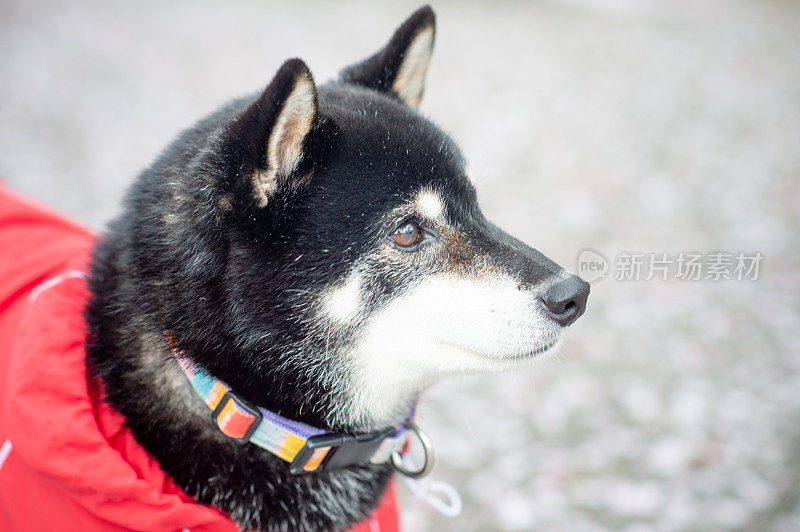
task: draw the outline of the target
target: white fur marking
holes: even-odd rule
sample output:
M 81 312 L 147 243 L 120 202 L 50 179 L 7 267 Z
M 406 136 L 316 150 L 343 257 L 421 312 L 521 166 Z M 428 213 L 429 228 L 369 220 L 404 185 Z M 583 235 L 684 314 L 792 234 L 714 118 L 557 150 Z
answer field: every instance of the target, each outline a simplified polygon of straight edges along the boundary
M 355 417 L 378 424 L 392 421 L 416 394 L 443 376 L 512 369 L 531 361 L 533 353 L 550 351 L 563 329 L 544 315 L 536 301 L 536 293 L 518 288 L 518 281 L 508 275 L 498 274 L 490 278 L 438 275 L 429 278 L 396 299 L 371 319 L 362 339 L 350 353 L 356 380 L 351 390 Z M 413 334 L 398 336 L 398 326 L 414 324 Z
M 423 216 L 431 220 L 435 220 L 441 217 L 444 211 L 444 205 L 440 196 L 435 192 L 428 190 L 422 190 L 417 196 L 415 202 L 415 206 L 418 212 Z
M 360 273 L 354 272 L 348 276 L 347 280 L 342 284 L 335 287 L 327 292 L 324 297 L 324 311 L 327 316 L 338 322 L 347 322 L 354 318 L 359 312 L 361 305 L 361 287 L 362 277 Z

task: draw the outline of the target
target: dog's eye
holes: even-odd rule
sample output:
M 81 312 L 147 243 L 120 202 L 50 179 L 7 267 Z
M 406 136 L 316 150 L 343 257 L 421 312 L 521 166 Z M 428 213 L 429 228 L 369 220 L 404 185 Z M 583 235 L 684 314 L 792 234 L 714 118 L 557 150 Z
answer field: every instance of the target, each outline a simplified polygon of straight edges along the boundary
M 392 236 L 392 238 L 395 244 L 402 248 L 409 248 L 414 246 L 419 242 L 421 234 L 418 224 L 412 221 L 408 221 L 396 230 Z

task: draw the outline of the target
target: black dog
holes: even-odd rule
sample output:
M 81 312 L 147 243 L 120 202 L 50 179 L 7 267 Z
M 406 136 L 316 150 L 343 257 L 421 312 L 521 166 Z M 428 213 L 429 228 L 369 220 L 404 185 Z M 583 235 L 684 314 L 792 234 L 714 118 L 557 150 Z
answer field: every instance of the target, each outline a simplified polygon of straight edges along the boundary
M 233 101 L 180 135 L 129 190 L 123 214 L 111 226 L 94 253 L 91 280 L 89 367 L 104 381 L 108 401 L 125 416 L 137 439 L 189 495 L 226 511 L 241 527 L 268 530 L 342 530 L 367 516 L 379 500 L 393 471 L 392 465 L 330 453 L 315 471 L 304 460 L 306 474 L 263 448 L 248 442 L 250 435 L 220 428 L 223 406 L 259 417 L 258 407 L 329 433 L 370 436 L 372 450 L 408 419 L 420 392 L 443 375 L 517 368 L 555 347 L 565 329 L 584 312 L 589 285 L 484 219 L 460 151 L 446 134 L 417 113 L 434 39 L 434 13 L 426 6 L 412 15 L 379 53 L 342 71 L 337 81 L 316 86 L 306 65 L 297 58 L 286 62 L 263 93 Z M 222 382 L 235 394 L 216 399 L 214 416 L 188 378 L 197 373 Z

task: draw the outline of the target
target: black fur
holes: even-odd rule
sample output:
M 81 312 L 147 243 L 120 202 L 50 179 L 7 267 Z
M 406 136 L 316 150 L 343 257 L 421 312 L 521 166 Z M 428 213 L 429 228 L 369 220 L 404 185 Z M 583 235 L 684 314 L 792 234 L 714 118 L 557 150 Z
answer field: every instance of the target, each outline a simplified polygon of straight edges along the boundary
M 169 328 L 182 349 L 248 399 L 267 408 L 315 426 L 336 430 L 359 429 L 326 423 L 330 391 L 307 378 L 307 372 L 275 363 L 296 341 L 296 318 L 280 288 L 321 284 L 323 279 L 290 280 L 302 272 L 343 271 L 351 259 L 339 230 L 318 225 L 302 236 L 288 221 L 297 219 L 299 211 L 325 211 L 327 220 L 345 220 L 358 210 L 333 200 L 321 189 L 301 199 L 291 189 L 261 210 L 254 203 L 248 175 L 265 164 L 266 134 L 301 65 L 289 61 L 260 99 L 244 98 L 229 104 L 182 134 L 140 177 L 126 196 L 124 214 L 111 225 L 94 252 L 90 283 L 92 298 L 87 311 L 91 341 L 87 349 L 90 368 L 104 381 L 107 398 L 124 415 L 135 436 L 184 490 L 201 501 L 224 509 L 241 527 L 268 530 L 343 530 L 370 513 L 382 495 L 390 474 L 390 466 L 367 466 L 298 477 L 289 474 L 287 464 L 256 446 L 239 444 L 219 433 L 208 416 L 187 415 L 184 404 L 197 398 L 175 395 L 175 390 L 159 381 L 159 373 L 172 362 L 159 333 Z M 312 164 L 344 165 L 349 175 L 357 166 L 384 159 L 387 154 L 363 152 L 375 148 L 375 142 L 361 142 L 322 117 L 304 145 L 304 163 L 298 174 L 313 171 Z M 390 114 L 432 129 L 395 101 L 339 83 L 321 91 L 324 110 L 346 128 L 360 129 L 359 118 L 370 121 L 366 114 Z M 143 368 L 138 353 L 156 348 L 157 365 Z M 363 192 L 345 186 L 336 191 L 336 197 L 357 200 Z M 320 247 L 314 239 L 333 251 L 325 256 L 313 256 Z M 307 255 L 303 262 L 290 264 L 298 251 Z M 355 155 L 347 144 L 360 143 L 362 151 Z M 265 324 L 263 316 L 282 314 Z M 358 101 L 361 108 L 347 108 Z
M 392 229 L 388 215 L 414 191 L 429 183 L 446 192 L 449 213 L 473 248 L 506 263 L 534 283 L 560 270 L 554 264 L 488 223 L 480 212 L 457 145 L 389 91 L 409 42 L 420 28 L 433 23 L 433 12 L 426 6 L 401 26 L 385 49 L 364 62 L 344 70 L 339 81 L 318 88 L 313 126 L 303 142 L 303 159 L 292 174 L 278 176 L 278 186 L 265 207 L 255 200 L 252 176 L 267 167 L 266 143 L 287 95 L 307 67 L 297 59 L 287 62 L 262 94 L 233 101 L 180 135 L 138 179 L 127 194 L 123 214 L 111 224 L 94 253 L 90 284 L 88 365 L 103 380 L 107 399 L 124 415 L 136 438 L 184 490 L 202 502 L 224 509 L 241 527 L 264 530 L 344 530 L 371 513 L 392 474 L 389 466 L 361 466 L 302 476 L 290 476 L 286 463 L 258 447 L 233 441 L 220 433 L 178 369 L 162 334 L 168 328 L 183 351 L 246 399 L 280 414 L 328 430 L 357 432 L 397 423 L 408 413 L 413 397 L 388 419 L 370 419 L 347 416 L 347 401 L 339 385 L 346 375 L 334 353 L 350 336 L 346 329 L 332 338 L 319 329 L 314 296 L 347 273 L 356 261 L 370 255 Z M 372 309 L 378 307 L 435 265 L 409 258 L 379 265 L 370 283 Z

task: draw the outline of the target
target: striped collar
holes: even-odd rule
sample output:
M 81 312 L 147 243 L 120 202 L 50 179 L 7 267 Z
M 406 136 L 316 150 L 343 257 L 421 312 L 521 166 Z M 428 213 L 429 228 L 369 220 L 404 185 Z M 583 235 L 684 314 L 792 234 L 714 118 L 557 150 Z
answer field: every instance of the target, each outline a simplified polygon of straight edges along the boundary
M 418 430 L 413 423 L 413 412 L 406 421 L 397 426 L 365 434 L 349 434 L 328 432 L 282 416 L 263 408 L 252 405 L 235 394 L 227 384 L 211 375 L 203 368 L 192 361 L 180 350 L 170 332 L 166 331 L 165 336 L 180 367 L 195 390 L 211 411 L 211 416 L 223 434 L 245 443 L 249 442 L 266 450 L 290 464 L 290 473 L 299 474 L 323 471 L 358 464 L 396 462 L 395 454 L 402 451 L 410 435 L 409 429 Z

